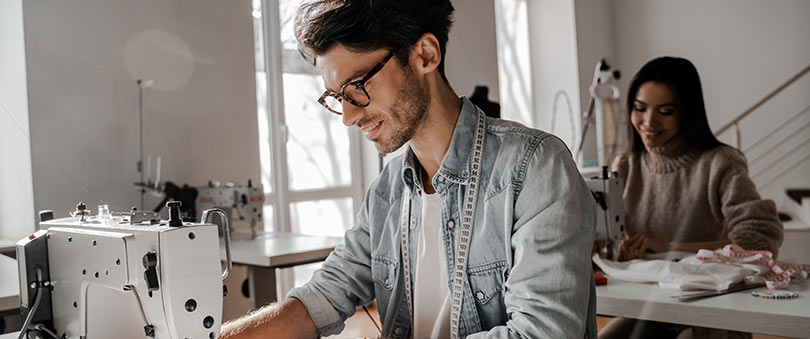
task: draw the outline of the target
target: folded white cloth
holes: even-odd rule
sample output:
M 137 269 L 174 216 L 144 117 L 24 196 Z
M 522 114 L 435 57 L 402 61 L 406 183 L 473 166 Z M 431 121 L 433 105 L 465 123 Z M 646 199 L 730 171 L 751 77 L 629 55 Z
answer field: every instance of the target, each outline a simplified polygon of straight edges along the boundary
M 745 264 L 730 264 L 700 261 L 694 254 L 676 262 L 665 260 L 651 260 L 637 259 L 624 262 L 620 262 L 602 259 L 598 255 L 594 255 L 593 260 L 610 278 L 629 282 L 650 283 L 658 283 L 661 287 L 685 290 L 724 290 L 737 283 L 743 281 L 746 276 L 763 274 L 770 271 L 767 265 Z

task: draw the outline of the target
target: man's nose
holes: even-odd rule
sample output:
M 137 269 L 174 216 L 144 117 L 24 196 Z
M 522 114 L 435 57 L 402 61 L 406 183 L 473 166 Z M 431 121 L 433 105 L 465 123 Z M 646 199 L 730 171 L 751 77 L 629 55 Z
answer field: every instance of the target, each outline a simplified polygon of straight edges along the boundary
M 355 125 L 362 117 L 363 108 L 358 107 L 350 103 L 346 99 L 342 103 L 342 107 L 343 111 L 342 118 L 344 125 L 350 127 Z

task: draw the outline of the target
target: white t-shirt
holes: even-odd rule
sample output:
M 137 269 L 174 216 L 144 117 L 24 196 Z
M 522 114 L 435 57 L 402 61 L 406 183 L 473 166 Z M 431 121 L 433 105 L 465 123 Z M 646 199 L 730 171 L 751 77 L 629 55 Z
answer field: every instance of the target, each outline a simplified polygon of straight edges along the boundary
M 412 338 L 450 338 L 450 303 L 445 248 L 441 230 L 441 198 L 439 194 L 422 194 L 422 219 L 418 239 L 413 292 L 413 301 L 414 313 Z

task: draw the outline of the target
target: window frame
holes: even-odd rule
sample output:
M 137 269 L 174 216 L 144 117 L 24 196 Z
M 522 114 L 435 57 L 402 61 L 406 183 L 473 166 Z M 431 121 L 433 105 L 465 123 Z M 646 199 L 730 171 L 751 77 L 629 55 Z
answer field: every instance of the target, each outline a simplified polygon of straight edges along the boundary
M 292 232 L 291 215 L 291 205 L 298 202 L 352 197 L 352 212 L 356 214 L 363 200 L 364 193 L 363 154 L 360 134 L 355 128 L 349 131 L 351 178 L 348 186 L 339 186 L 319 189 L 291 190 L 289 186 L 289 175 L 287 151 L 287 144 L 290 131 L 285 123 L 285 111 L 283 74 L 290 73 L 321 75 L 316 72 L 306 72 L 310 68 L 296 50 L 284 50 L 281 39 L 280 1 L 261 0 L 262 39 L 264 50 L 263 54 L 266 79 L 266 106 L 269 140 L 260 140 L 260 142 L 269 142 L 270 148 L 272 190 L 264 194 L 265 206 L 271 205 L 273 209 L 273 223 L 271 228 L 265 227 L 265 231 Z M 314 101 L 321 93 L 313 93 Z M 324 110 L 324 114 L 332 114 Z M 284 64 L 286 59 L 288 64 Z

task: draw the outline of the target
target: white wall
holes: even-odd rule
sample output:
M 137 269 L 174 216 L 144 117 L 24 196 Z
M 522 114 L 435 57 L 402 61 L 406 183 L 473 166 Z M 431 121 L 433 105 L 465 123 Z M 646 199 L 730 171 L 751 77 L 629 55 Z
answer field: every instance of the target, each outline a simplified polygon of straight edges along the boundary
M 575 14 L 583 10 L 575 0 L 496 0 L 496 9 L 499 62 L 498 67 L 501 80 L 501 96 L 505 110 L 504 117 L 524 123 L 528 126 L 554 133 L 563 139 L 572 151 L 579 136 L 582 109 L 587 102 L 587 87 L 593 74 L 592 69 L 583 73 L 580 64 L 591 64 L 589 60 L 602 53 L 589 50 L 581 51 L 578 42 L 580 25 Z M 588 34 L 592 31 L 602 32 L 601 23 L 586 26 Z M 584 52 L 585 58 L 579 57 Z M 591 152 L 595 153 L 595 146 Z
M 502 85 L 501 95 L 505 118 L 522 122 L 528 126 L 542 129 L 551 132 L 555 96 L 558 100 L 555 120 L 554 133 L 559 135 L 571 148 L 574 137 L 571 127 L 572 118 L 570 112 L 574 115 L 573 124 L 577 129 L 580 109 L 577 51 L 573 0 L 538 0 L 534 1 L 512 0 L 496 0 L 496 13 L 499 61 L 498 67 Z M 557 96 L 558 92 L 564 95 Z
M 445 71 L 451 85 L 458 95 L 470 97 L 476 85 L 486 85 L 489 89 L 489 101 L 499 101 L 499 85 L 497 67 L 496 35 L 495 26 L 494 0 L 457 0 L 452 3 L 455 9 L 454 18 L 454 23 L 449 34 L 445 64 Z
M 496 39 L 498 59 L 497 67 L 500 84 L 501 114 L 503 118 L 520 122 L 530 126 L 534 125 L 535 118 L 533 112 L 534 105 L 531 60 L 530 61 L 529 44 L 528 3 L 523 0 L 495 0 Z
M 183 0 L 109 1 L 70 0 L 57 2 L 26 1 L 24 5 L 29 101 L 33 150 L 34 197 L 37 209 L 54 209 L 57 216 L 64 216 L 81 199 L 94 208 L 102 199 L 115 210 L 126 210 L 139 203 L 139 195 L 133 184 L 140 179 L 136 167 L 139 140 L 136 79 L 153 79 L 155 87 L 143 90 L 145 153 L 164 157 L 162 179 L 198 185 L 214 180 L 244 183 L 251 178 L 258 182 L 259 171 L 251 6 L 250 1 Z M 149 209 L 158 200 L 153 198 L 146 204 Z
M 590 99 L 589 89 L 593 81 L 595 67 L 599 60 L 606 59 L 611 67 L 615 67 L 616 55 L 614 49 L 615 42 L 614 35 L 614 28 L 612 12 L 612 0 L 574 0 L 574 9 L 576 33 L 576 44 L 578 67 L 579 94 L 578 98 L 581 110 L 579 114 L 586 110 Z M 590 126 L 582 149 L 580 163 L 590 163 L 599 166 L 610 165 L 613 161 L 607 153 L 602 155 L 608 158 L 600 161 L 600 155 L 597 148 L 597 124 L 596 119 L 611 119 L 603 114 L 600 118 L 595 116 L 594 124 Z M 603 127 L 602 131 L 607 134 L 601 138 L 606 144 L 615 142 L 613 132 L 610 128 Z M 577 141 L 581 132 L 581 119 L 577 119 Z M 605 122 L 605 126 L 613 126 L 609 122 Z M 598 115 L 598 107 L 594 108 Z M 607 149 L 610 145 L 604 145 Z
M 626 75 L 621 83 L 624 90 L 632 76 L 647 60 L 664 55 L 670 55 L 688 58 L 696 65 L 701 77 L 710 125 L 716 130 L 739 114 L 810 62 L 810 2 L 803 0 L 721 0 L 713 1 L 691 0 L 672 1 L 662 0 L 613 0 L 615 5 L 613 9 L 615 29 L 616 49 L 619 66 Z M 778 147 L 767 157 L 751 165 L 751 174 L 765 171 L 754 179 L 760 186 L 783 170 L 789 170 L 785 177 L 759 189 L 763 195 L 774 199 L 779 203 L 782 199 L 781 186 L 810 186 L 810 161 L 792 169 L 789 165 L 810 155 L 810 149 L 806 141 L 810 135 L 810 129 L 805 129 L 790 143 Z M 742 140 L 744 149 L 803 108 L 810 104 L 810 74 L 756 112 L 742 123 Z M 765 151 L 780 138 L 748 152 L 749 161 Z M 782 162 L 774 162 L 803 141 L 805 145 Z M 720 138 L 727 143 L 733 142 L 733 134 L 727 133 Z
M 578 54 L 576 40 L 576 26 L 573 0 L 539 0 L 528 2 L 530 47 L 535 117 L 535 127 L 557 134 L 565 141 L 569 148 L 573 148 L 576 137 L 572 135 L 569 108 L 563 96 L 557 97 L 557 111 L 553 111 L 556 94 L 562 90 L 570 99 L 570 111 L 576 116 L 573 120 L 575 131 L 579 128 L 581 107 L 579 97 L 579 84 Z M 552 113 L 556 121 L 554 131 L 551 130 Z
M 35 220 L 33 191 L 31 171 L 31 147 L 28 139 L 29 129 L 28 104 L 26 87 L 25 58 L 22 6 L 22 0 L 0 1 L 0 75 L 0 137 L 0 238 L 17 240 L 34 230 Z

